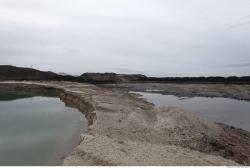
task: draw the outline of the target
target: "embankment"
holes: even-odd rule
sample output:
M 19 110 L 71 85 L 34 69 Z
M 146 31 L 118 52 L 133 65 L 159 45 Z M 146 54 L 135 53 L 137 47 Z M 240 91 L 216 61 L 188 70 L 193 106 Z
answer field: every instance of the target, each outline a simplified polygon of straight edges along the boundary
M 154 108 L 154 106 L 146 101 L 133 96 L 124 91 L 113 91 L 97 87 L 90 84 L 83 84 L 68 82 L 2 82 L 0 85 L 0 90 L 14 90 L 34 92 L 47 95 L 60 97 L 67 105 L 77 108 L 85 115 L 89 122 L 89 130 L 83 135 L 81 135 L 81 142 L 63 162 L 64 165 L 173 165 L 237 165 L 239 164 L 250 165 L 250 135 L 248 132 L 227 126 L 217 124 L 206 121 L 180 109 L 171 107 L 167 108 Z

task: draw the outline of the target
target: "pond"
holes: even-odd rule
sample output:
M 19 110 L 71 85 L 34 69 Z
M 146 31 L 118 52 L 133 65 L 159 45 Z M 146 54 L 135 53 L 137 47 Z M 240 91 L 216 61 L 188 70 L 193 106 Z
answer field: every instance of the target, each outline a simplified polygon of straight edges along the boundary
M 77 145 L 80 139 L 80 134 L 87 129 L 87 122 L 83 114 L 74 108 L 65 107 L 64 103 L 58 98 L 35 96 L 26 94 L 8 93 L 0 93 L 0 165 L 9 166 L 9 165 L 16 166 L 25 166 L 34 165 L 38 166 L 49 165 L 61 165 L 63 158 L 69 154 Z
M 191 97 L 193 98 L 182 97 L 182 98 L 171 95 L 165 95 L 157 93 L 135 92 L 131 92 L 139 94 L 148 101 L 155 104 L 156 107 L 165 106 L 170 106 L 179 107 L 185 110 L 193 113 L 202 118 L 212 121 L 222 123 L 240 128 L 245 130 L 250 131 L 250 102 L 246 101 L 242 101 L 228 98 L 219 98 L 197 97 Z

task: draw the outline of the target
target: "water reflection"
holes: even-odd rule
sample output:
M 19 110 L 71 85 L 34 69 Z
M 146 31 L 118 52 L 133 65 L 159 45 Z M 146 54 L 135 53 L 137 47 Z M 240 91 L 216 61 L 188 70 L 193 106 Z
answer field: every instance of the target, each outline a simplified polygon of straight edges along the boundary
M 79 135 L 87 129 L 87 122 L 83 115 L 75 109 L 66 107 L 63 102 L 61 102 L 59 98 L 39 97 L 32 95 L 28 95 L 17 93 L 0 93 L 0 161 L 0 165 L 60 165 L 64 156 L 68 155 L 79 142 Z

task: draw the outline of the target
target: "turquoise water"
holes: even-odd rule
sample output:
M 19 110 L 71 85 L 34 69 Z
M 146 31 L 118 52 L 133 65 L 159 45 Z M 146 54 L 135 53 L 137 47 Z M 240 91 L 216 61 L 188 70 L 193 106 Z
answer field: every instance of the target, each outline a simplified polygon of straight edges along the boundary
M 215 122 L 223 123 L 250 131 L 250 102 L 226 98 L 217 98 L 199 97 L 185 98 L 181 98 L 171 95 L 164 95 L 156 93 L 136 92 L 132 93 L 138 93 L 142 95 L 142 97 L 156 105 L 156 107 L 165 106 L 170 106 L 179 107 L 185 110 L 193 113 L 202 118 Z
M 0 165 L 60 165 L 64 157 L 68 155 L 79 142 L 79 135 L 87 129 L 87 122 L 83 114 L 76 109 L 65 107 L 64 103 L 60 101 L 59 98 L 43 97 L 27 95 L 13 94 L 0 93 Z

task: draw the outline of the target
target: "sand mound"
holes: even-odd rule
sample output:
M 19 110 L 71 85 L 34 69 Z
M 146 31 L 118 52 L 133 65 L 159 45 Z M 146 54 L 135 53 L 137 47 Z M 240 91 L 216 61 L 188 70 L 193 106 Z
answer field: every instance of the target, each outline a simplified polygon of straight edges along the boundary
M 176 165 L 180 166 L 189 165 L 197 166 L 202 165 L 209 165 L 226 166 L 239 165 L 233 161 L 227 160 L 217 156 L 208 155 L 195 151 L 172 145 L 164 145 L 148 143 L 129 141 L 124 141 L 118 140 L 105 136 L 101 136 L 95 137 L 87 135 L 86 136 L 82 135 L 83 141 L 80 146 L 75 149 L 73 153 L 69 157 L 64 160 L 64 165 L 95 165 L 99 166 L 104 165 L 111 165 L 115 166 L 120 165 L 125 166 L 141 166 L 145 165 L 152 166 L 162 166 L 160 165 L 169 166 Z

